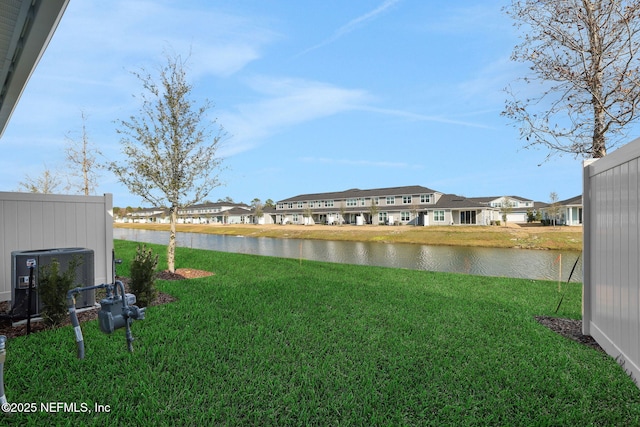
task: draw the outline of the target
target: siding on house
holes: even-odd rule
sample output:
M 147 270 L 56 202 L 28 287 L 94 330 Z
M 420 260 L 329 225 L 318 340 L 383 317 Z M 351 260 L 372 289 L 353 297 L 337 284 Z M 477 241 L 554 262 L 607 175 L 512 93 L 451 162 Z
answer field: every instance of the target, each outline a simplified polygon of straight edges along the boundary
M 476 197 L 470 197 L 469 199 L 484 205 L 487 205 L 501 210 L 506 202 L 507 203 L 509 212 L 507 212 L 507 222 L 512 223 L 527 223 L 527 215 L 529 211 L 535 211 L 535 203 L 533 200 L 524 198 L 519 196 L 515 196 L 498 196 Z

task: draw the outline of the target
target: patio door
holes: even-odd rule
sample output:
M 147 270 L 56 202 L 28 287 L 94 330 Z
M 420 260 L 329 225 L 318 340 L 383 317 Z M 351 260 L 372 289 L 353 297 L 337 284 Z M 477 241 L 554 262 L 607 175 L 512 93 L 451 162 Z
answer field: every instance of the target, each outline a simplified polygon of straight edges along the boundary
M 476 223 L 476 211 L 461 211 L 460 214 L 460 224 L 471 224 L 475 225 Z

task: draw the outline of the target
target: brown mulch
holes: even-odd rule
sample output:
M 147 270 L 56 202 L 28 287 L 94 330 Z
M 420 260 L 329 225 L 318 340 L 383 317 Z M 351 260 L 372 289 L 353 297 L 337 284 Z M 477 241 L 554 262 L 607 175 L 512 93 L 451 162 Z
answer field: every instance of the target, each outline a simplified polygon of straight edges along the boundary
M 578 320 L 559 318 L 544 316 L 536 316 L 535 319 L 541 324 L 547 327 L 553 331 L 567 338 L 590 347 L 601 352 L 604 352 L 600 345 L 590 336 L 582 334 L 582 321 Z
M 182 268 L 173 273 L 167 271 L 157 272 L 157 278 L 164 280 L 182 280 L 212 276 L 214 273 L 199 270 Z M 12 322 L 8 319 L 0 319 L 0 335 L 4 335 L 9 339 L 27 334 L 27 327 L 26 323 L 15 326 L 12 326 Z M 81 323 L 98 318 L 98 307 L 81 312 L 77 313 L 79 322 Z M 168 294 L 162 292 L 158 292 L 158 296 L 151 306 L 164 304 L 176 301 L 174 297 Z M 32 321 L 30 325 L 31 333 L 56 328 L 47 326 L 41 321 Z M 10 308 L 9 303 L 0 303 L 0 313 L 7 313 Z M 127 291 L 129 279 L 124 277 L 118 277 L 117 279 L 122 281 Z M 61 326 L 69 325 L 71 320 L 67 319 Z

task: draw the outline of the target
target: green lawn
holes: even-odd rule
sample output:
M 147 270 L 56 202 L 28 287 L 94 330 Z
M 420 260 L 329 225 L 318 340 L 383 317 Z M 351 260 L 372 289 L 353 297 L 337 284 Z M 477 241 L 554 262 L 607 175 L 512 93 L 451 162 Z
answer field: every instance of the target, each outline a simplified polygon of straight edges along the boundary
M 177 248 L 177 266 L 215 271 L 214 277 L 178 282 L 159 282 L 160 289 L 177 297 L 179 301 L 148 309 L 146 319 L 133 323 L 135 353 L 127 353 L 123 329 L 108 337 L 100 332 L 96 321 L 82 324 L 86 347 L 86 360 L 77 360 L 73 330 L 69 327 L 9 340 L 5 370 L 6 395 L 10 402 L 59 402 L 109 405 L 109 413 L 55 413 L 15 414 L 7 419 L 9 425 L 250 425 L 392 425 L 462 426 L 467 425 L 607 426 L 640 424 L 640 391 L 612 358 L 555 334 L 534 320 L 534 315 L 552 315 L 559 300 L 557 283 L 335 264 Z M 558 317 L 580 318 L 581 284 L 570 284 Z M 117 257 L 132 260 L 136 243 L 116 241 Z M 164 247 L 151 245 L 159 251 L 164 269 Z M 118 272 L 125 276 L 129 265 L 125 262 Z

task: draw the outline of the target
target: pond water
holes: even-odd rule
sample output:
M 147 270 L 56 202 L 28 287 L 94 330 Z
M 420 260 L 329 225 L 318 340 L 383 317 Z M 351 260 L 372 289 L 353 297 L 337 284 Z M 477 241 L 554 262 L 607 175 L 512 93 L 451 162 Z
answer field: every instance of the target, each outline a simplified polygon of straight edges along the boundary
M 577 259 L 579 261 L 571 278 L 572 282 L 582 282 L 582 258 L 579 251 L 554 251 L 421 245 L 415 244 L 354 242 L 247 237 L 192 233 L 177 233 L 177 246 L 228 252 L 352 264 L 369 265 L 409 269 L 531 279 L 540 280 L 556 280 L 560 277 L 563 282 L 567 281 L 572 268 Z M 121 228 L 115 228 L 113 237 L 117 239 L 168 245 L 169 232 Z

